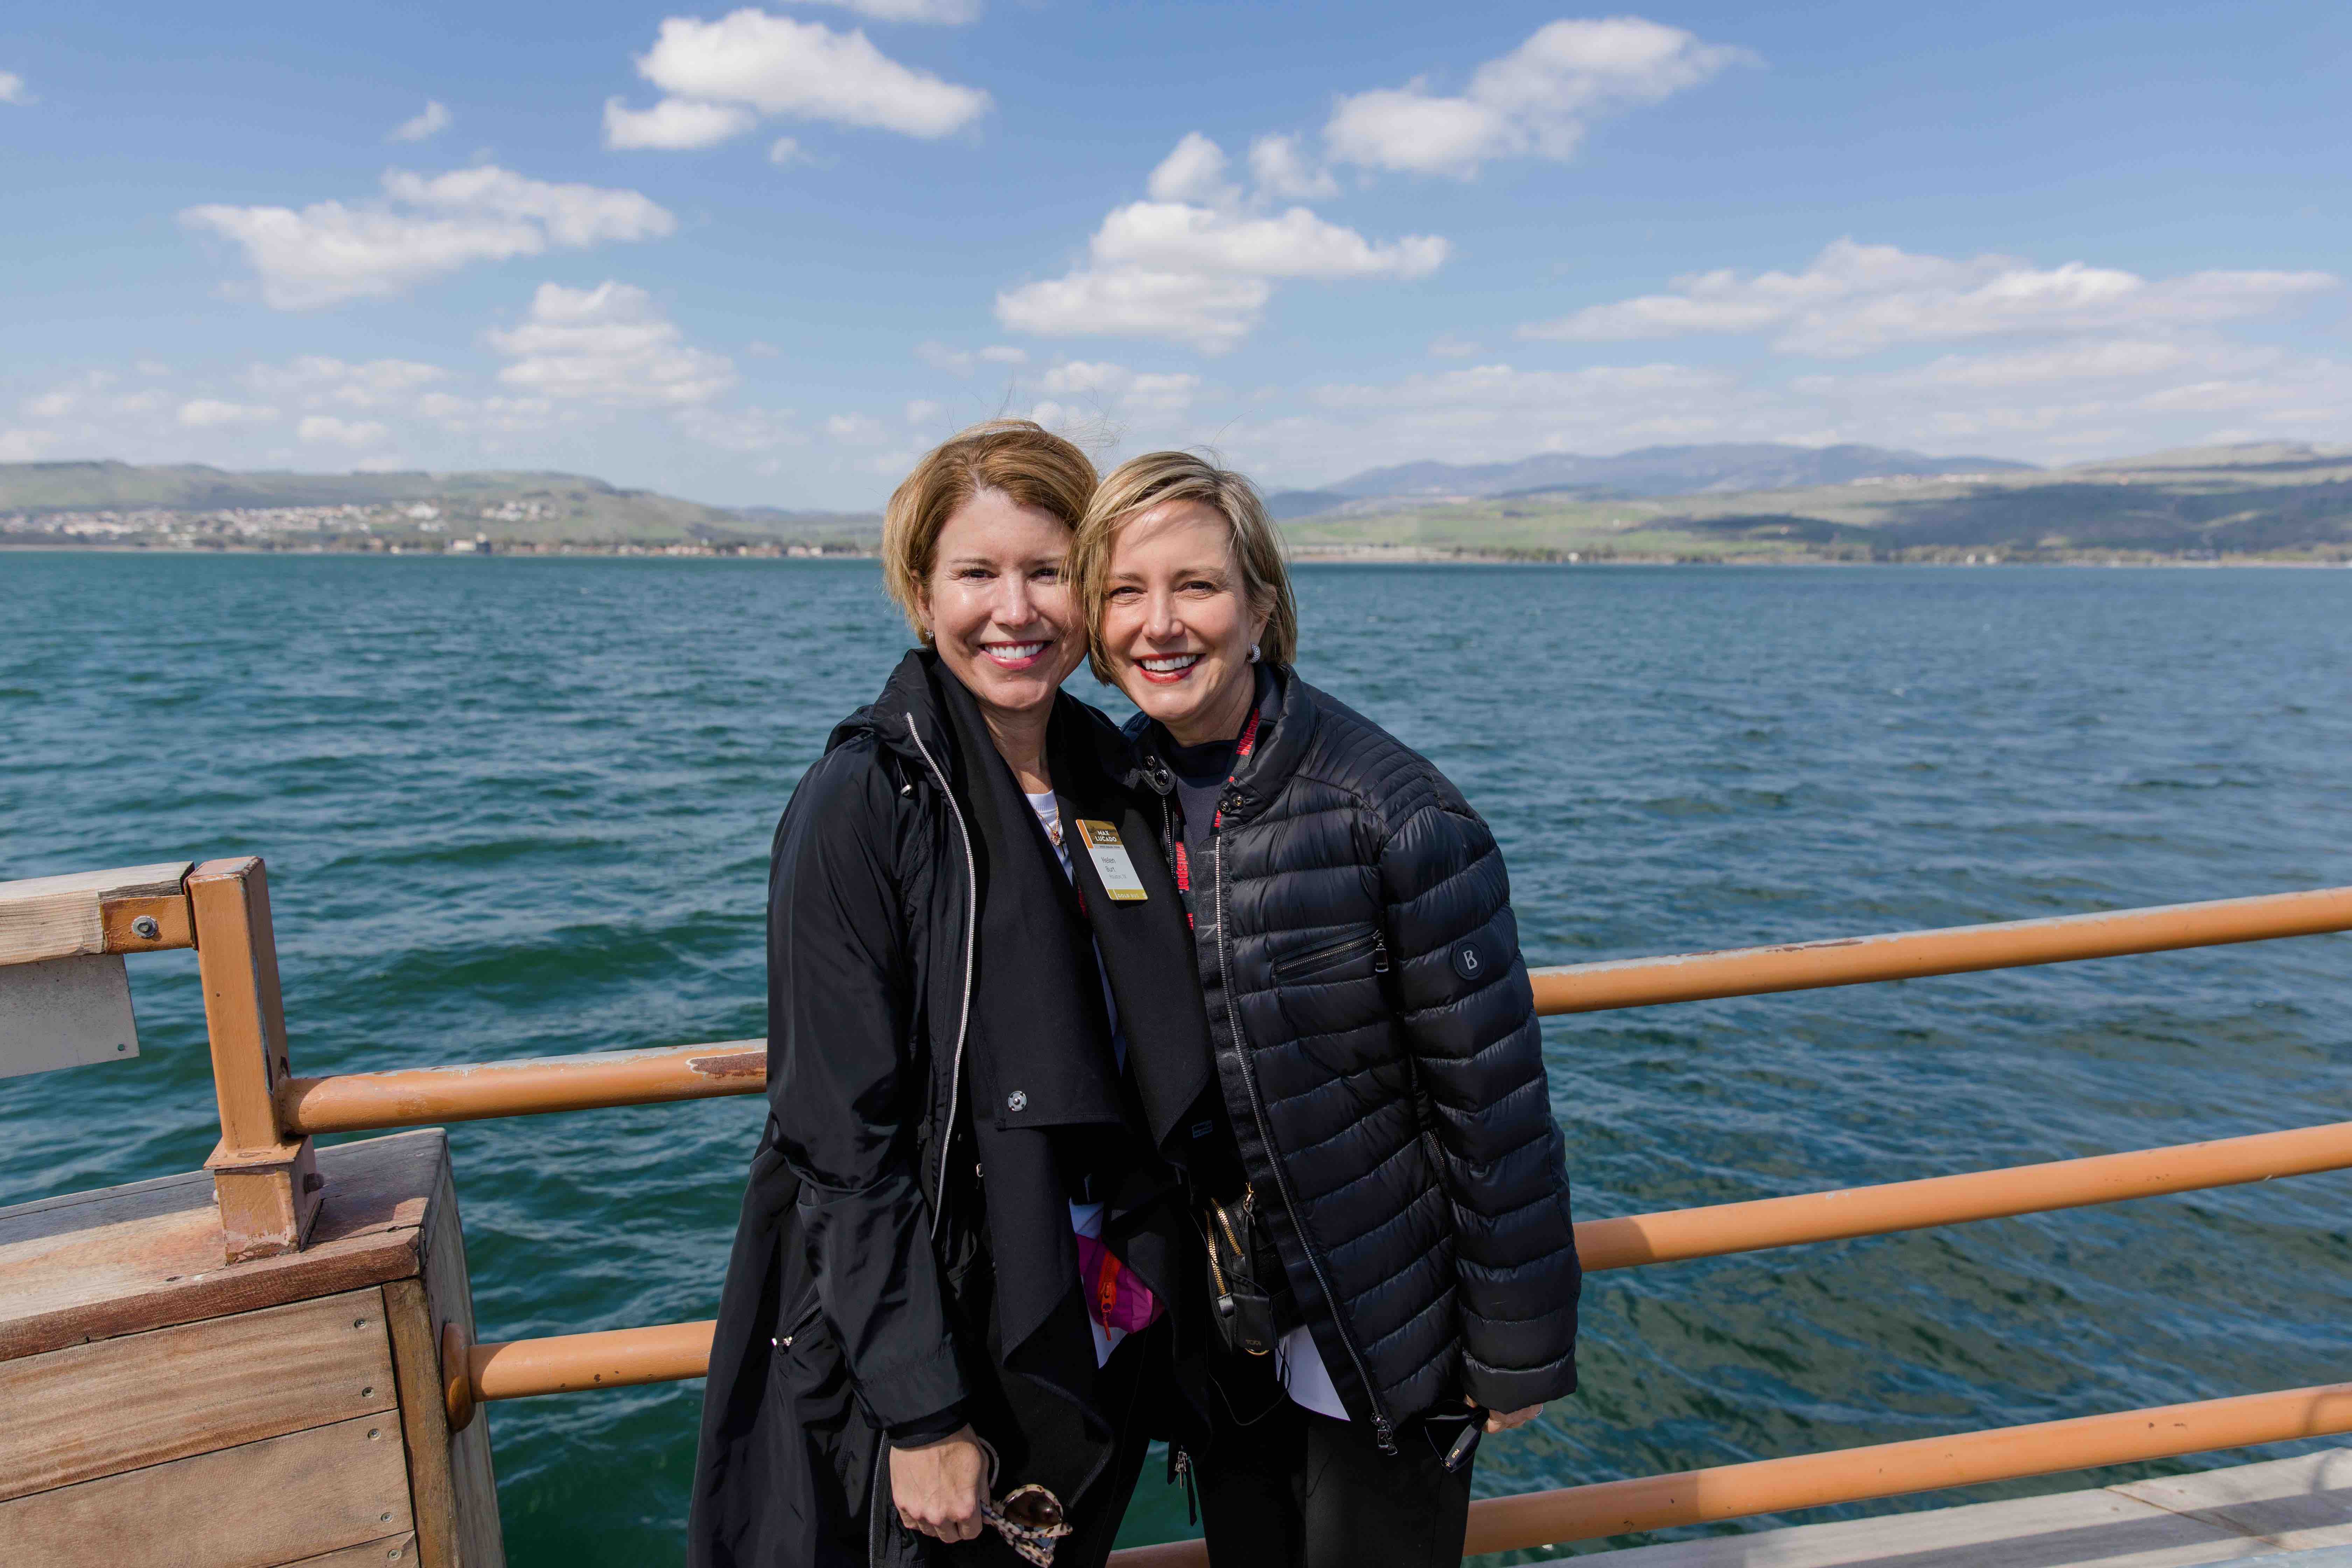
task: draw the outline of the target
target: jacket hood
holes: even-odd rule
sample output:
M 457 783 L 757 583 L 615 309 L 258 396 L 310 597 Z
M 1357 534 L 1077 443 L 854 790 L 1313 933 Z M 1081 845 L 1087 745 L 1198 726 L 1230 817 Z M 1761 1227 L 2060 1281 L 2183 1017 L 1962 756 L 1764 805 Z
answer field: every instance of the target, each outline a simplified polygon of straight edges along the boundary
M 895 668 L 876 699 L 849 714 L 829 734 L 825 748 L 827 753 L 863 736 L 871 736 L 882 750 L 898 758 L 910 776 L 925 776 L 934 764 L 960 784 L 961 768 L 938 681 L 953 677 L 944 670 L 937 652 L 928 647 L 910 648 Z

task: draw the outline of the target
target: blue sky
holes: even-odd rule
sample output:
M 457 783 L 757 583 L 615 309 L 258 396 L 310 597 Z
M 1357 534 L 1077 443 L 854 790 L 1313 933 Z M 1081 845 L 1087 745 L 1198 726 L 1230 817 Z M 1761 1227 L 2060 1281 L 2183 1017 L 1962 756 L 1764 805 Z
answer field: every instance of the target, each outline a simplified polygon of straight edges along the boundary
M 1032 412 L 1113 456 L 1153 446 L 1210 444 L 1279 489 L 1415 457 L 1465 461 L 1711 440 L 1849 441 L 2060 462 L 2211 440 L 2352 440 L 2352 8 L 2323 5 L 1681 5 L 1613 14 L 1536 4 L 1078 5 L 1049 0 L 839 0 L 699 10 L 593 1 L 560 10 L 477 4 L 17 6 L 0 42 L 0 460 L 100 458 L 289 468 L 554 467 L 724 504 L 872 507 L 919 449 L 972 418 Z

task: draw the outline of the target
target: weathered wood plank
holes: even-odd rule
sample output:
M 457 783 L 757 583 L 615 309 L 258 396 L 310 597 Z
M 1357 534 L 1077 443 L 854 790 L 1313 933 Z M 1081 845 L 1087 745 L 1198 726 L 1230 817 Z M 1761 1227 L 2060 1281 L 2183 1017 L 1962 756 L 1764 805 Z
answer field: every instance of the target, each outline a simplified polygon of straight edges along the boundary
M 412 1533 L 403 1533 L 352 1546 L 284 1565 L 280 1568 L 406 1568 L 415 1561 L 415 1536 Z
M 319 1150 L 325 1199 L 309 1247 L 303 1252 L 224 1266 L 220 1261 L 221 1232 L 209 1182 L 200 1172 L 184 1179 L 142 1183 L 75 1202 L 58 1200 L 0 1212 L 0 1362 L 176 1323 L 212 1319 L 419 1275 L 422 1266 L 422 1228 L 446 1162 L 445 1134 L 425 1130 Z
M 0 966 L 0 1078 L 135 1058 L 138 1053 L 135 1018 L 124 960 L 119 955 L 98 954 L 53 959 L 31 963 Z
M 451 1493 L 455 1507 L 455 1553 L 446 1564 L 427 1564 L 425 1568 L 504 1568 L 503 1538 L 492 1459 L 489 1413 L 480 1409 L 465 1430 L 446 1440 Z M 466 1344 L 474 1343 L 477 1334 L 460 1214 L 453 1177 L 445 1160 L 442 1177 L 425 1226 L 422 1277 L 437 1348 L 441 1324 L 455 1323 L 461 1328 Z M 431 1401 L 446 1426 L 446 1405 L 437 1394 Z
M 2336 1447 L 2311 1455 L 2084 1490 L 1707 1538 L 1608 1552 L 1612 1568 L 2155 1568 L 2256 1559 L 2276 1562 L 2281 1552 L 2305 1552 L 2352 1540 L 2352 1447 Z
M 410 1524 L 406 1479 L 396 1421 L 367 1415 L 0 1502 L 0 1534 L 11 1561 L 49 1568 L 270 1568 L 406 1531 Z
M 393 1408 L 396 1398 L 382 1291 L 367 1289 L 203 1322 L 188 1323 L 0 1363 L 0 1500 Z
M 81 954 L 94 954 L 107 951 L 101 905 L 113 899 L 175 896 L 193 863 L 183 861 L 0 883 L 0 966 Z
M 2336 1448 L 2294 1458 L 2192 1472 L 2179 1476 L 2121 1484 L 2109 1490 L 2258 1538 L 2292 1552 L 2352 1544 L 2352 1449 Z
M 462 1550 L 457 1534 L 457 1508 L 451 1468 L 450 1436 L 443 1393 L 436 1325 L 422 1279 L 392 1281 L 384 1289 L 416 1531 L 418 1562 L 425 1568 L 446 1568 L 461 1560 Z

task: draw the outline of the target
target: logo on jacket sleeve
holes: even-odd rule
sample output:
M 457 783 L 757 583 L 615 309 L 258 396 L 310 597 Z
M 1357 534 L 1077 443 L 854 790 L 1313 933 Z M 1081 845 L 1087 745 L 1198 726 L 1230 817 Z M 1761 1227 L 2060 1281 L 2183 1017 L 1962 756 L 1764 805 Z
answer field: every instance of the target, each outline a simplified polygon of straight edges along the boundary
M 1452 956 L 1453 966 L 1460 976 L 1466 981 L 1475 981 L 1481 978 L 1487 965 L 1474 942 L 1465 942 L 1456 946 Z

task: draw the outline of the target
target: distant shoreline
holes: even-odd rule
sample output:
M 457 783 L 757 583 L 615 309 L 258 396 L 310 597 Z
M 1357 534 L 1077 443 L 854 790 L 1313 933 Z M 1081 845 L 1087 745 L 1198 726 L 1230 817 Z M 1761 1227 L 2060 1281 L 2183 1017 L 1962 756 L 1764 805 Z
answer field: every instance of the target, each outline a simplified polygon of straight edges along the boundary
M 1979 570 L 2021 567 L 2109 568 L 2137 566 L 2187 569 L 2252 568 L 2345 570 L 2352 561 L 2244 555 L 2198 557 L 2084 552 L 1979 561 L 1937 559 L 1887 560 L 1791 556 L 1723 557 L 1703 558 L 1626 555 L 1579 559 L 1376 546 L 1357 550 L 1311 550 L 1292 552 L 1292 565 L 1475 566 L 1575 569 L 1643 567 L 1904 568 Z M 879 563 L 876 553 L 836 551 L 791 556 L 780 551 L 680 550 L 673 547 L 523 549 L 495 550 L 478 555 L 431 550 L 367 551 L 344 549 L 214 546 L 189 549 L 123 544 L 73 545 L 0 542 L 0 554 L 42 553 L 65 556 L 123 555 L 169 557 L 260 556 L 371 560 L 558 560 L 852 562 Z

